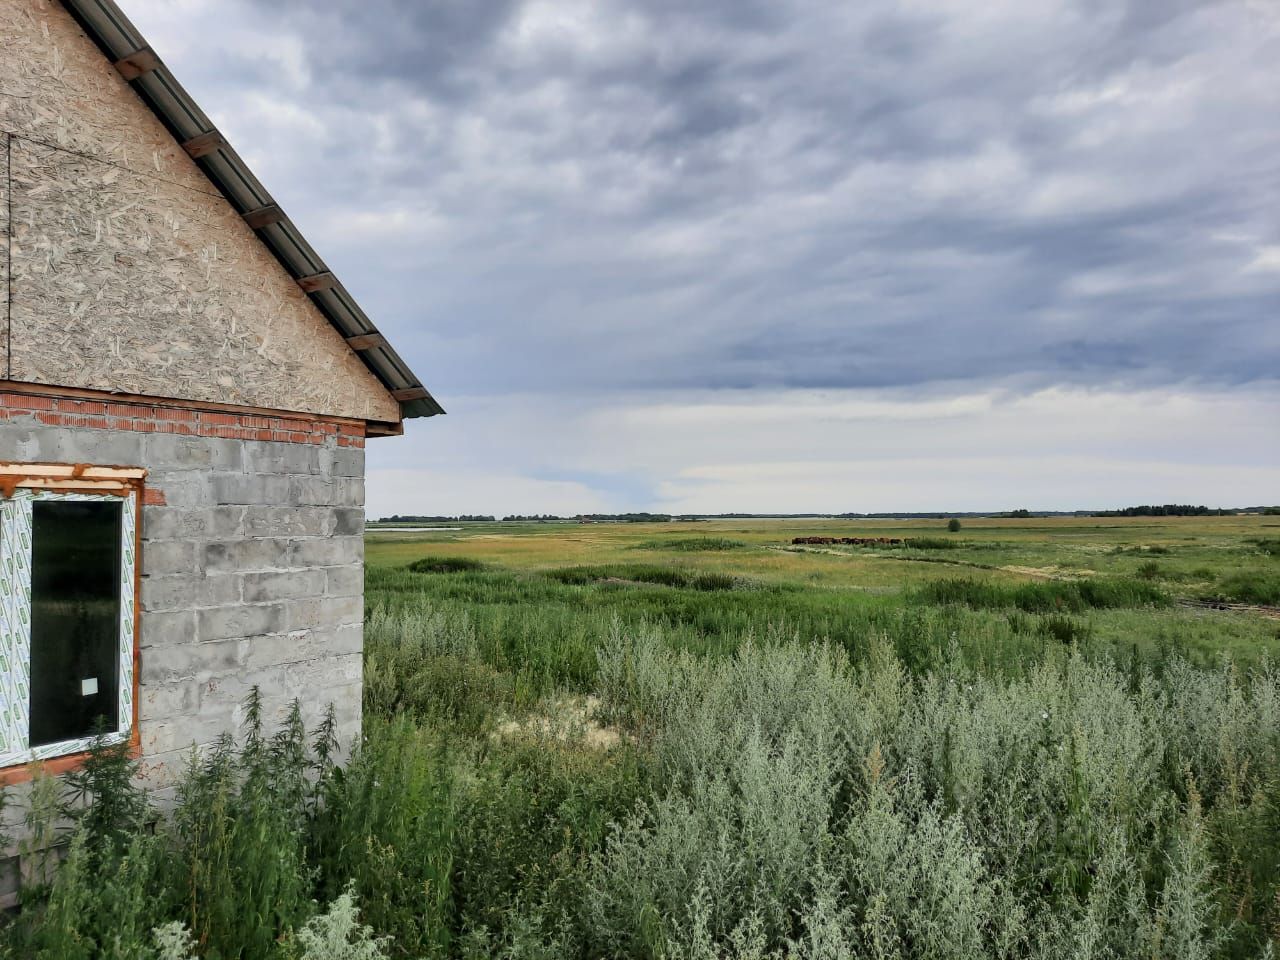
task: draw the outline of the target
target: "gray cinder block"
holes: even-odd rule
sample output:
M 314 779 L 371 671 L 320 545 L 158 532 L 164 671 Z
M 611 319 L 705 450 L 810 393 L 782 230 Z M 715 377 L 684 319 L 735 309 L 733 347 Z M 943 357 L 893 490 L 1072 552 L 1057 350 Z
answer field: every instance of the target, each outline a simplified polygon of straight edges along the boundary
M 323 443 L 287 443 L 46 425 L 29 415 L 0 420 L 0 459 L 141 466 L 149 471 L 146 484 L 158 497 L 141 511 L 142 530 L 139 695 L 142 781 L 159 796 L 171 788 L 195 746 L 204 750 L 223 732 L 240 733 L 243 699 L 254 685 L 259 686 L 268 725 L 278 723 L 295 697 L 312 727 L 332 702 L 340 740 L 347 749 L 359 738 L 363 601 L 364 452 L 329 438 Z

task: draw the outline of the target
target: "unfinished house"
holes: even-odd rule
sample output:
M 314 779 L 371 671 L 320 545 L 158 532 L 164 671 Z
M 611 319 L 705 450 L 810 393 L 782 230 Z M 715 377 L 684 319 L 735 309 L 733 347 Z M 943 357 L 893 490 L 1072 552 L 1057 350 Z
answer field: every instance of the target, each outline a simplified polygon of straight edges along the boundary
M 345 745 L 356 739 L 360 727 L 365 441 L 402 433 L 402 420 L 443 412 L 337 279 L 112 0 L 5 0 L 0 5 L 0 257 L 5 296 L 0 339 L 0 780 L 11 785 L 29 778 L 36 762 L 57 773 L 80 762 L 95 726 L 138 749 L 146 782 L 159 790 L 170 784 L 190 749 L 238 726 L 243 698 L 256 685 L 271 715 L 298 697 L 310 724 L 332 703 Z

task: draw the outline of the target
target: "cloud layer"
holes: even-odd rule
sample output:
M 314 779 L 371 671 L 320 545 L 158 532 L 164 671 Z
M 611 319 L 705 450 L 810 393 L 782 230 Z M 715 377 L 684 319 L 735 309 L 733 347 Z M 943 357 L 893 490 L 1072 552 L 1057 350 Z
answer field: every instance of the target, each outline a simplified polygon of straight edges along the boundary
M 369 479 L 386 513 L 403 512 L 424 498 L 445 513 L 467 512 L 476 504 L 517 513 L 600 511 L 649 508 L 674 512 L 907 511 L 1118 506 L 1141 502 L 1199 502 L 1252 506 L 1275 499 L 1280 466 L 1280 445 L 1270 441 L 1280 420 L 1280 396 L 1273 390 L 1124 391 L 1056 387 L 1030 393 L 1000 388 L 965 394 L 951 388 L 923 398 L 917 390 L 779 391 L 751 390 L 620 396 L 592 405 L 544 395 L 463 398 L 462 413 L 420 428 L 379 454 Z
M 1112 397 L 1110 410 L 1080 409 L 1129 437 L 1110 456 L 1182 463 L 1182 451 L 1139 441 L 1162 423 L 1142 397 L 1177 397 L 1208 411 L 1230 398 L 1261 436 L 1227 424 L 1198 466 L 1254 478 L 1255 488 L 1200 478 L 1201 498 L 1224 501 L 1276 487 L 1272 412 L 1280 350 L 1280 9 L 1270 2 L 897 2 L 598 0 L 339 0 L 322 6 L 293 0 L 131 0 L 129 12 L 460 423 L 414 425 L 411 436 L 450 455 L 442 465 L 412 442 L 371 454 L 374 470 L 421 471 L 478 499 L 456 509 L 504 511 L 503 489 L 560 504 L 742 509 L 751 489 L 754 509 L 826 509 L 818 490 L 795 475 L 806 462 L 855 477 L 863 457 L 836 453 L 811 423 L 848 422 L 825 403 L 912 408 L 918 457 L 947 448 L 937 405 L 999 395 L 1030 436 L 1042 411 L 1018 408 L 1018 397 Z M 1044 456 L 1065 457 L 1098 476 L 1091 447 L 1060 431 L 1052 450 L 1031 454 L 999 444 L 969 446 L 1034 507 L 1157 498 L 1156 486 L 1075 484 L 1032 501 Z M 692 417 L 668 428 L 692 439 L 677 462 L 662 435 L 638 437 L 616 471 L 594 461 L 664 402 Z M 565 487 L 516 430 L 562 453 Z M 372 477 L 371 510 L 411 507 Z M 715 418 L 726 406 L 758 432 L 723 431 Z M 961 499 L 980 497 L 987 473 L 975 466 Z M 918 496 L 958 508 L 937 485 Z M 858 419 L 871 435 L 899 420 Z M 912 499 L 866 509 L 919 508 Z M 756 446 L 726 450 L 725 435 Z M 909 467 L 886 459 L 880 475 Z

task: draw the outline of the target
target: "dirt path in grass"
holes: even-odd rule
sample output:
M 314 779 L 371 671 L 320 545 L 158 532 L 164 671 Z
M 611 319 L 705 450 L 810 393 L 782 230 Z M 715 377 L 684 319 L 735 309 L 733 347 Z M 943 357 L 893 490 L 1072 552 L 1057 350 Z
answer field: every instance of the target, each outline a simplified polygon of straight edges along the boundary
M 1280 620 L 1280 607 L 1274 606 L 1247 604 L 1185 598 L 1177 598 L 1176 603 L 1181 606 L 1206 610 L 1243 612 L 1259 614 L 1270 619 Z
M 1067 576 L 1055 570 L 1047 568 L 1041 568 L 1013 565 L 1005 565 L 997 568 L 1005 571 L 1020 574 L 1036 580 L 1051 581 L 1077 579 L 1077 577 Z M 1078 572 L 1083 576 L 1091 576 L 1095 571 L 1082 571 Z
M 1042 568 L 1011 565 L 1003 566 L 950 558 L 902 556 L 869 552 L 856 554 L 832 549 L 790 546 L 773 548 L 783 552 L 802 553 L 812 553 L 850 558 L 896 561 L 900 562 L 937 564 L 958 566 L 984 570 L 1010 572 L 1036 580 L 1063 580 L 1074 579 Z

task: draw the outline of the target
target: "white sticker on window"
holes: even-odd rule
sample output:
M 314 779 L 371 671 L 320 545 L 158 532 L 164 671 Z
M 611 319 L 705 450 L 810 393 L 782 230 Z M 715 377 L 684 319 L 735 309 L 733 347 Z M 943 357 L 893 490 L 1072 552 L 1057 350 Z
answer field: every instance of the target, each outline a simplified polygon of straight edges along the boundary
M 81 684 L 82 696 L 91 696 L 98 694 L 98 679 L 94 677 L 83 679 Z

